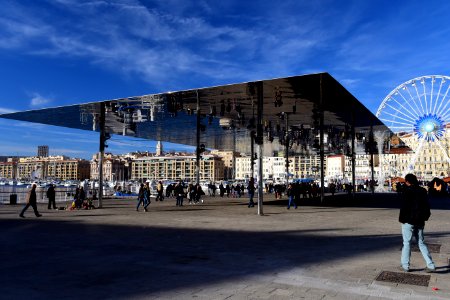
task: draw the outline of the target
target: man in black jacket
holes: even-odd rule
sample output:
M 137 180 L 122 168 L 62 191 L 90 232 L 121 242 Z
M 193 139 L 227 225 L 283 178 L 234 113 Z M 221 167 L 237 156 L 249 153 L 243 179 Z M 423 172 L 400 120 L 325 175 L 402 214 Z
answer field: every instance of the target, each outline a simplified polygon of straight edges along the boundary
M 400 210 L 399 221 L 402 225 L 403 247 L 401 257 L 401 266 L 405 272 L 409 272 L 411 248 L 411 242 L 413 235 L 417 241 L 419 248 L 426 263 L 426 271 L 431 272 L 435 271 L 435 266 L 424 240 L 424 230 L 425 222 L 430 218 L 430 208 L 428 203 L 427 192 L 424 188 L 420 187 L 416 176 L 412 174 L 408 174 L 405 176 L 406 186 L 403 191 L 402 198 L 402 205 Z
M 55 189 L 53 184 L 50 184 L 49 188 L 48 189 L 46 194 L 48 199 L 48 209 L 51 209 L 53 205 L 53 209 L 56 209 L 56 204 L 55 200 L 56 194 Z

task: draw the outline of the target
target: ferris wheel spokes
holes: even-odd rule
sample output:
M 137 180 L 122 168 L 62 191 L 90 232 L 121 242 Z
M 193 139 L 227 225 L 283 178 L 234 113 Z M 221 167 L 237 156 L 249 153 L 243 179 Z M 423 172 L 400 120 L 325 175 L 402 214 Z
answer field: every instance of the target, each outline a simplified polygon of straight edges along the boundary
M 442 100 L 441 102 L 440 100 L 440 104 L 435 114 L 438 115 L 439 115 L 439 113 L 441 110 L 441 108 L 447 97 L 448 93 L 450 89 L 450 84 L 447 88 L 446 92 L 443 97 Z M 447 101 L 447 105 L 448 103 L 450 101 Z
M 430 77 L 432 78 L 431 83 L 430 101 L 430 113 L 432 112 L 433 100 L 434 85 L 435 81 L 435 77 L 434 76 Z
M 417 97 L 417 101 L 418 101 L 422 110 L 423 114 L 426 114 L 426 109 L 425 111 L 422 103 L 421 98 L 419 94 L 416 82 L 415 82 L 411 85 L 413 85 L 416 92 Z
M 410 97 L 410 98 L 409 102 L 410 101 L 413 103 L 417 110 L 419 114 L 419 115 L 423 115 L 424 114 L 423 109 L 421 110 L 415 100 L 415 99 L 411 93 L 411 92 L 407 86 L 405 86 L 406 90 L 407 90 Z M 415 86 L 415 83 L 414 84 Z
M 423 77 L 421 81 L 423 87 L 423 91 L 425 106 L 425 110 L 428 115 L 430 113 L 428 109 L 427 96 L 425 84 L 425 81 Z
M 414 121 L 411 117 L 409 120 L 405 118 L 399 116 L 395 114 L 389 113 L 391 112 L 386 112 L 386 115 L 389 115 L 396 118 L 407 122 L 413 124 Z M 389 105 L 388 104 L 386 105 L 392 108 L 400 113 L 404 114 L 402 112 L 395 109 Z
M 405 123 L 394 120 L 389 120 L 384 118 L 380 118 L 381 121 L 392 124 L 393 123 L 402 125 L 406 125 L 406 127 L 411 128 L 411 125 L 413 128 L 413 124 L 411 123 Z
M 391 99 L 401 107 L 405 111 L 402 111 L 387 103 L 386 102 L 386 106 L 390 107 L 391 109 L 396 111 L 411 119 L 412 120 L 414 120 L 414 115 L 410 114 L 406 114 L 412 112 L 409 110 L 399 103 L 398 103 L 396 99 L 391 97 Z M 418 118 L 418 115 L 417 116 Z
M 397 90 L 400 95 L 403 99 L 405 103 L 409 106 L 411 110 L 406 110 L 412 112 L 413 112 L 417 118 L 420 116 L 420 112 L 414 108 L 412 106 L 410 103 L 401 92 L 400 90 Z M 405 86 L 404 85 L 403 90 L 405 90 L 408 88 Z M 397 100 L 391 97 L 393 99 L 397 102 Z M 410 96 L 412 95 L 409 92 Z
M 410 162 L 408 170 L 414 170 L 414 166 L 419 153 L 420 153 L 421 149 L 422 150 L 424 142 L 425 142 L 425 136 L 421 138 L 420 141 L 419 145 L 415 151 L 413 156 Z M 405 173 L 404 176 L 406 175 Z M 407 169 L 406 171 L 408 171 Z
M 445 79 L 443 78 L 442 77 L 441 82 L 439 86 L 439 89 L 437 94 L 436 97 L 433 110 L 432 109 L 433 114 L 436 114 L 436 107 L 439 100 L 439 95 L 441 94 L 441 90 L 444 83 L 445 83 Z M 436 78 L 434 77 L 433 77 L 434 79 Z

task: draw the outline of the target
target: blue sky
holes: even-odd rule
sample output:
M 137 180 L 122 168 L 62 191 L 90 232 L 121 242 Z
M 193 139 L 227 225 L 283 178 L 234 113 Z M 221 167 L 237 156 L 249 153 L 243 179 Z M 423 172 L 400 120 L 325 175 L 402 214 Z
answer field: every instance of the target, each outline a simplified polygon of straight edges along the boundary
M 169 91 L 320 72 L 329 72 L 374 113 L 385 96 L 398 85 L 410 79 L 423 75 L 449 75 L 450 26 L 448 20 L 450 13 L 450 2 L 430 0 L 426 1 L 376 1 L 320 0 L 310 1 L 174 0 L 152 1 L 122 0 L 98 1 L 66 0 L 0 0 L 0 113 L 58 106 Z M 87 158 L 98 150 L 98 134 L 88 132 L 0 119 L 3 134 L 0 144 L 0 155 L 35 155 L 39 144 L 50 145 L 50 153 Z M 109 143 L 108 152 L 123 153 L 133 150 L 154 151 L 154 142 L 115 137 Z M 176 145 L 166 145 L 166 149 L 177 149 Z

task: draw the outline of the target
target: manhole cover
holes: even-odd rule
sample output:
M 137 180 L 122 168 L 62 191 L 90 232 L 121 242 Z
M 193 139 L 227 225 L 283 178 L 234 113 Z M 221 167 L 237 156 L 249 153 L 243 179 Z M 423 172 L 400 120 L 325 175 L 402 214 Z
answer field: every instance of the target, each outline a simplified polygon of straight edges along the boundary
M 378 281 L 382 281 L 395 283 L 412 285 L 423 286 L 428 286 L 431 275 L 420 275 L 408 273 L 401 273 L 397 272 L 383 271 L 384 272 L 380 273 L 376 279 Z
M 430 253 L 440 253 L 441 244 L 427 244 L 428 249 Z M 420 252 L 420 250 L 417 244 L 412 244 L 411 247 L 411 251 L 414 252 Z M 403 247 L 400 247 L 400 251 L 402 248 Z

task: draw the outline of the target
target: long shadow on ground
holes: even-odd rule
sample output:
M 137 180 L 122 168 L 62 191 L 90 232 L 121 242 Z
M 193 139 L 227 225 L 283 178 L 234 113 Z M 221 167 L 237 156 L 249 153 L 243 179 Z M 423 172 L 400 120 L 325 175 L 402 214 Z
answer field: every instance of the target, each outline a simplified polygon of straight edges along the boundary
M 397 251 L 400 241 L 399 235 L 346 236 L 344 232 L 338 236 L 321 231 L 257 232 L 240 232 L 223 230 L 191 229 L 178 229 L 129 226 L 89 225 L 75 221 L 67 222 L 31 219 L 27 220 L 0 220 L 2 231 L 0 238 L 2 263 L 0 278 L 0 292 L 3 299 L 57 299 L 64 298 L 81 299 L 128 298 L 173 291 L 180 288 L 194 288 L 199 285 L 219 283 L 226 280 L 243 278 L 248 275 L 256 275 L 281 271 L 295 267 L 313 265 L 333 260 L 381 251 L 391 248 Z

